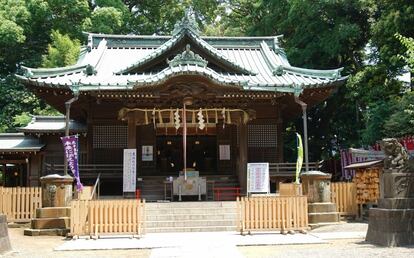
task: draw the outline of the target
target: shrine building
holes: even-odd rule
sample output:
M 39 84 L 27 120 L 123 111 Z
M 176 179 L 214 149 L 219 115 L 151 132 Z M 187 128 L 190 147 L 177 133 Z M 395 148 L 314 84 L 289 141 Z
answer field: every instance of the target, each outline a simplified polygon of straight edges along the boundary
M 328 98 L 346 79 L 341 73 L 341 69 L 325 70 L 305 69 L 291 66 L 279 42 L 280 36 L 258 37 L 220 37 L 202 36 L 193 17 L 186 15 L 175 27 L 171 36 L 108 35 L 88 33 L 87 45 L 82 48 L 77 64 L 71 66 L 55 68 L 34 68 L 24 67 L 17 77 L 30 91 L 63 114 L 70 115 L 69 133 L 79 135 L 80 176 L 83 183 L 92 184 L 100 172 L 103 194 L 122 195 L 124 149 L 137 149 L 137 175 L 143 188 L 146 182 L 177 176 L 184 168 L 199 171 L 200 176 L 213 180 L 233 180 L 244 192 L 246 188 L 246 168 L 248 162 L 267 162 L 273 164 L 284 163 L 282 134 L 288 121 L 303 115 L 306 129 L 306 110 Z M 12 172 L 5 164 L 18 165 L 22 174 L 20 185 L 39 186 L 39 178 L 48 174 L 63 172 L 63 147 L 59 138 L 65 134 L 65 116 L 51 117 L 34 116 L 29 125 L 16 129 L 21 133 L 0 135 L 0 157 L 10 184 L 14 182 Z M 184 132 L 186 136 L 185 145 L 183 140 Z

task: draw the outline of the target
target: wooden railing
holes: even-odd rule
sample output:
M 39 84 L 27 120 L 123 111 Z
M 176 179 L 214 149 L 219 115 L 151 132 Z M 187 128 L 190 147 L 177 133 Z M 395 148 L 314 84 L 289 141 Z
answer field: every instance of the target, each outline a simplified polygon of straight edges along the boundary
M 233 201 L 240 197 L 240 187 L 215 187 L 214 189 L 213 187 L 214 195 L 214 200 L 217 201 Z
M 269 176 L 272 177 L 294 177 L 296 172 L 296 163 L 269 163 Z M 309 170 L 320 170 L 320 169 L 322 165 L 322 161 L 318 162 L 309 162 Z
M 238 226 L 242 234 L 245 232 L 270 230 L 275 231 L 280 231 L 283 233 L 290 231 L 298 230 L 300 231 L 308 229 L 307 196 L 292 196 L 290 197 L 246 197 L 238 198 L 237 205 L 239 216 L 239 221 Z
M 97 174 L 100 173 L 100 178 L 112 178 L 117 177 L 121 178 L 123 174 L 123 164 L 80 164 L 79 169 L 82 178 L 96 178 Z M 45 174 L 59 174 L 63 173 L 64 164 L 53 164 L 45 163 Z
M 70 235 L 75 236 L 86 235 L 93 236 L 97 236 L 105 234 L 122 234 L 141 235 L 145 233 L 145 200 L 77 200 L 71 202 L 71 228 Z
M 0 187 L 0 214 L 6 214 L 8 222 L 21 222 L 28 221 L 35 216 L 36 209 L 42 207 L 41 188 L 39 187 L 15 187 L 11 188 L 5 187 Z
M 337 211 L 343 216 L 357 216 L 358 214 L 356 199 L 356 187 L 355 183 L 349 182 L 335 182 L 331 184 L 331 201 L 337 205 Z

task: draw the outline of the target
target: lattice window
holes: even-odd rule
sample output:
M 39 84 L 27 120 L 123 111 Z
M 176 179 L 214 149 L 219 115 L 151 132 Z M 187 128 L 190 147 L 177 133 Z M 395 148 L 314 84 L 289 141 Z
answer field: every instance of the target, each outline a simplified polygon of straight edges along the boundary
M 115 125 L 97 125 L 93 127 L 93 148 L 98 149 L 127 148 L 127 126 Z
M 248 125 L 248 147 L 276 147 L 277 141 L 277 125 L 275 124 L 250 124 L 252 125 Z

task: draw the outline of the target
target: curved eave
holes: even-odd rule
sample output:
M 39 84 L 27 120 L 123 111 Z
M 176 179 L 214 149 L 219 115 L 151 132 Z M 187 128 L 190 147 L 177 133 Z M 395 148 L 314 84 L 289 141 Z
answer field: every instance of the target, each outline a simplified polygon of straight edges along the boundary
M 233 86 L 243 90 L 243 86 L 248 84 L 248 81 L 237 80 L 222 75 L 207 67 L 206 68 L 198 66 L 190 65 L 180 65 L 175 67 L 169 67 L 165 69 L 160 72 L 149 77 L 145 78 L 145 80 L 132 81 L 129 83 L 134 85 L 134 88 L 138 87 L 151 86 L 162 84 L 168 80 L 174 77 L 184 75 L 196 75 L 205 77 L 211 80 L 215 83 L 219 85 L 228 86 Z
M 45 134 L 52 133 L 59 134 L 63 134 L 65 133 L 65 129 L 58 129 L 54 130 L 50 129 L 37 129 L 37 130 L 22 128 L 16 128 L 17 131 L 26 133 L 31 134 Z M 74 133 L 87 133 L 87 129 L 70 129 L 69 132 Z
M 68 83 L 63 84 L 49 83 L 44 82 L 40 82 L 34 78 L 30 78 L 23 76 L 15 74 L 15 77 L 21 82 L 28 85 L 39 87 L 46 87 L 50 88 L 59 89 L 71 90 L 70 87 L 72 85 L 66 84 Z
M 174 36 L 162 45 L 156 49 L 150 54 L 131 65 L 114 73 L 119 74 L 127 73 L 131 71 L 139 68 L 147 64 L 151 61 L 172 49 L 177 43 L 187 35 L 196 45 L 205 50 L 211 55 L 216 58 L 224 64 L 241 73 L 245 74 L 254 75 L 258 74 L 235 63 L 223 55 L 217 50 L 201 38 L 196 35 L 190 30 L 185 29 L 181 31 L 181 32 Z
M 42 150 L 45 145 L 44 145 L 40 147 L 30 148 L 16 148 L 4 149 L 0 149 L 0 153 L 21 153 L 34 152 L 38 152 Z
M 55 68 L 33 68 L 22 66 L 21 69 L 22 69 L 24 73 L 23 77 L 31 78 L 35 78 L 50 77 L 62 75 L 69 75 L 78 72 L 84 71 L 87 66 L 88 65 L 75 65 L 71 66 Z

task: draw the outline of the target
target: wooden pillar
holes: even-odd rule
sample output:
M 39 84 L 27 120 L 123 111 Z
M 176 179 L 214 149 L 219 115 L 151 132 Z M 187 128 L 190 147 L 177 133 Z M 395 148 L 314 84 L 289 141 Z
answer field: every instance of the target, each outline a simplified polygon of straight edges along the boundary
M 127 128 L 128 136 L 128 148 L 131 149 L 136 149 L 137 147 L 137 134 L 136 136 L 137 130 L 135 114 L 134 112 L 129 112 L 128 115 L 128 130 Z
M 238 172 L 238 176 L 241 189 L 242 193 L 246 194 L 247 188 L 247 167 L 248 155 L 247 134 L 247 125 L 245 124 L 241 123 L 238 125 L 239 135 L 239 153 Z
M 6 186 L 6 174 L 7 164 L 5 163 L 3 163 L 3 184 L 1 185 Z
M 283 151 L 284 147 L 283 142 L 284 144 L 283 133 L 283 121 L 281 117 L 278 117 L 277 122 L 277 133 L 276 131 L 277 137 L 276 135 L 277 141 L 276 145 L 277 151 L 277 162 L 282 163 L 283 163 L 284 159 L 284 155 Z

